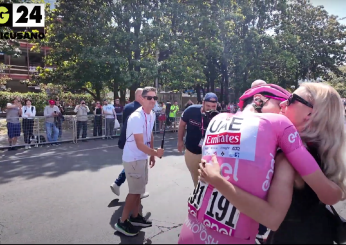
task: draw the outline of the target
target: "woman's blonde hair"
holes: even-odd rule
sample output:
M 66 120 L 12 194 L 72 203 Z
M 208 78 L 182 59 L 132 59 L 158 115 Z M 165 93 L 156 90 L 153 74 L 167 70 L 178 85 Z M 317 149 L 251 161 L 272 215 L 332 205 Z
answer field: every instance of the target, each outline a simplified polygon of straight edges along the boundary
M 345 111 L 343 103 L 340 96 L 336 90 L 327 84 L 319 83 L 303 83 L 300 88 L 304 89 L 307 93 L 308 99 L 313 105 L 313 111 L 305 127 L 299 134 L 304 142 L 317 143 L 318 147 L 318 151 L 322 161 L 324 174 L 341 188 L 343 192 L 343 200 L 346 196 L 346 185 L 345 181 L 346 175 L 346 140 L 344 124 L 345 118 Z

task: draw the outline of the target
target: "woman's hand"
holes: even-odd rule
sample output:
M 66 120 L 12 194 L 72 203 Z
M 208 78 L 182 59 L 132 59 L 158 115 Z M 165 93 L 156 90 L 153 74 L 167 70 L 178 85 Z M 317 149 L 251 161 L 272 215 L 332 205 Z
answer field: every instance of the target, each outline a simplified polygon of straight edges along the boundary
M 213 155 L 210 162 L 208 163 L 204 160 L 202 158 L 202 162 L 199 164 L 200 168 L 198 171 L 199 171 L 199 178 L 202 182 L 207 183 L 213 186 L 222 178 L 221 171 L 216 155 Z

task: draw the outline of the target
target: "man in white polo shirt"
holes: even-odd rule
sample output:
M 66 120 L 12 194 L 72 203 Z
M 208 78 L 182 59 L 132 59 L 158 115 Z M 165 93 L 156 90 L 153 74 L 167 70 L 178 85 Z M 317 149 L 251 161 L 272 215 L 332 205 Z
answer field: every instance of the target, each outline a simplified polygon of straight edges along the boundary
M 151 221 L 146 220 L 139 212 L 141 205 L 140 195 L 145 193 L 145 189 L 148 182 L 148 155 L 150 156 L 150 160 L 149 164 L 151 168 L 155 165 L 155 157 L 163 157 L 164 150 L 159 148 L 156 151 L 153 147 L 154 140 L 152 131 L 155 124 L 156 117 L 154 112 L 152 111 L 158 98 L 156 94 L 156 89 L 152 87 L 144 87 L 142 94 L 141 103 L 142 107 L 140 107 L 134 112 L 130 116 L 127 123 L 126 136 L 126 142 L 124 147 L 122 160 L 129 187 L 129 193 L 126 199 L 122 215 L 115 226 L 116 230 L 127 236 L 134 236 L 138 234 L 138 230 L 133 226 L 145 227 L 149 227 L 152 225 Z M 129 218 L 131 212 L 132 212 L 132 216 Z

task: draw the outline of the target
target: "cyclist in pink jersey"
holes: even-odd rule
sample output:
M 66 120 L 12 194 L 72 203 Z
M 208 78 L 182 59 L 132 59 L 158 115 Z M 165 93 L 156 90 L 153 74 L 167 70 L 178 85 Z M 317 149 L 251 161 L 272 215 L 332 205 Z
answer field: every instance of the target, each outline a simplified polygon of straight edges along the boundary
M 219 173 L 219 166 L 215 157 L 212 165 L 201 165 L 201 179 L 217 188 L 234 206 L 239 207 L 240 211 L 257 221 L 266 225 L 272 230 L 268 239 L 271 244 L 310 244 L 314 243 L 333 244 L 335 228 L 326 208 L 309 186 L 305 184 L 300 177 L 296 175 L 287 159 L 281 153 L 276 157 L 275 174 L 268 193 L 267 202 L 242 190 L 228 182 L 220 185 L 222 178 Z M 344 116 L 343 107 L 340 96 L 334 88 L 324 84 L 303 83 L 287 101 L 281 103 L 281 113 L 288 117 L 296 126 L 303 141 L 307 142 L 307 148 L 318 162 L 324 174 L 341 188 L 345 199 L 346 187 L 345 178 L 346 174 L 345 159 L 345 149 Z
M 342 191 L 324 176 L 315 160 L 307 151 L 302 143 L 295 127 L 285 116 L 274 114 L 269 114 L 265 112 L 280 112 L 279 103 L 291 96 L 288 92 L 276 85 L 257 86 L 244 93 L 246 98 L 251 98 L 253 107 L 248 107 L 243 112 L 239 112 L 234 115 L 224 113 L 217 116 L 211 121 L 207 130 L 203 146 L 203 157 L 207 162 L 211 160 L 212 155 L 216 154 L 222 175 L 226 181 L 241 189 L 262 199 L 266 199 L 274 171 L 275 155 L 279 146 L 295 169 L 320 197 L 327 199 L 335 199 Z M 179 239 L 180 244 L 218 243 L 231 244 L 237 243 L 248 244 L 254 243 L 258 228 L 258 223 L 242 213 L 235 207 L 216 189 L 212 186 L 199 181 L 199 182 L 188 202 L 189 210 L 188 218 L 184 224 Z M 254 110 L 263 113 L 255 115 Z M 241 100 L 240 107 L 246 101 Z

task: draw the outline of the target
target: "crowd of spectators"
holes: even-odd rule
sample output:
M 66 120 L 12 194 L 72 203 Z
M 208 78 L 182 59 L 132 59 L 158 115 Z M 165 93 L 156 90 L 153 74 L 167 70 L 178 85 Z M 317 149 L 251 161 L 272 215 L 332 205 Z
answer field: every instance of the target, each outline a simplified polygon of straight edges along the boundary
M 23 107 L 22 102 L 19 98 L 15 98 L 12 102 L 7 104 L 6 111 L 7 131 L 8 135 L 9 151 L 16 150 L 18 138 L 23 133 L 25 148 L 28 149 L 34 144 L 41 143 L 50 143 L 47 145 L 58 145 L 61 140 L 64 130 L 63 126 L 65 119 L 66 110 L 64 105 L 58 98 L 54 100 L 49 100 L 47 105 L 44 109 L 44 127 L 46 132 L 46 136 L 39 135 L 35 135 L 34 129 L 35 125 L 35 118 L 37 115 L 36 107 L 33 105 L 31 100 L 24 101 L 25 105 Z M 106 99 L 103 102 L 97 101 L 90 107 L 86 104 L 85 100 L 81 100 L 72 112 L 76 117 L 76 137 L 83 142 L 87 142 L 88 132 L 88 122 L 91 113 L 93 116 L 93 137 L 104 137 L 111 140 L 114 136 L 114 132 L 118 133 L 123 120 L 123 114 L 124 106 L 122 106 L 119 99 L 115 99 L 114 104 L 109 103 Z M 194 104 L 191 99 L 187 103 L 180 108 L 177 101 L 157 102 L 153 110 L 156 115 L 156 120 L 158 129 L 163 132 L 165 126 L 177 131 L 178 119 L 177 121 L 178 112 L 185 109 Z M 221 112 L 237 112 L 237 105 L 229 103 L 227 106 L 223 101 L 217 105 L 217 110 Z M 169 104 L 169 111 L 166 110 L 166 104 Z M 126 104 L 131 103 L 127 99 Z M 103 132 L 103 127 L 106 130 Z

